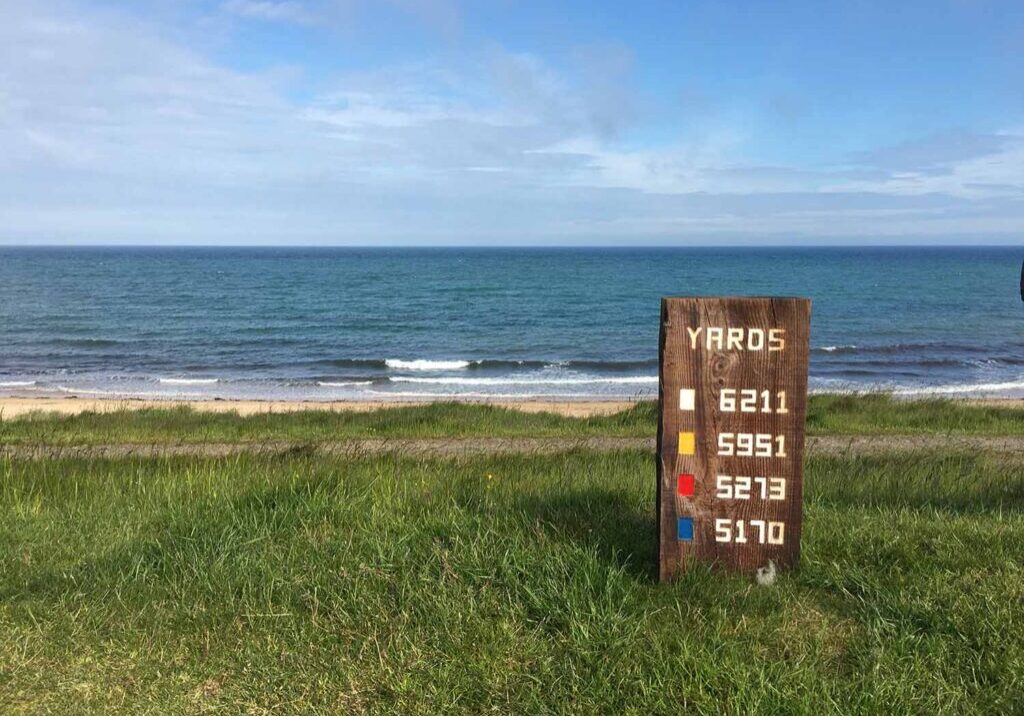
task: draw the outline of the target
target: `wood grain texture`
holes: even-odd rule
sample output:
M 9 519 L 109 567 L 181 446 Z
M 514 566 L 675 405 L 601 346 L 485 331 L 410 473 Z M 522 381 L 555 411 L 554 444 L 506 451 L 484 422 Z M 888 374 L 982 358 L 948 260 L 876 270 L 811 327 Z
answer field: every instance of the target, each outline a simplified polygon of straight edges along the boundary
M 659 577 L 668 581 L 695 561 L 730 570 L 752 573 L 772 560 L 782 570 L 799 564 L 802 505 L 802 485 L 809 343 L 810 300 L 800 298 L 666 298 L 662 300 L 660 354 L 660 413 L 658 435 L 658 493 Z M 752 495 L 750 499 L 722 499 L 716 496 L 717 475 L 786 478 L 785 500 L 769 500 Z M 773 435 L 773 454 L 776 436 L 784 436 L 785 456 L 720 456 L 719 436 L 723 433 Z M 778 393 L 785 391 L 787 413 L 722 411 L 722 390 L 757 390 L 759 409 L 763 392 L 768 390 L 772 407 L 778 408 Z M 715 520 L 725 518 L 744 522 L 746 543 L 716 541 Z M 785 526 L 783 544 L 760 543 L 756 529 L 751 531 L 750 520 L 782 522 Z M 679 517 L 692 517 L 694 529 L 693 540 L 681 542 L 676 535 Z M 693 496 L 679 496 L 676 480 L 681 473 L 695 476 Z M 679 454 L 679 432 L 695 432 L 695 449 L 692 455 Z M 768 351 L 767 334 L 774 328 L 785 339 L 784 349 Z M 695 390 L 694 410 L 680 410 L 680 389 Z M 766 338 L 764 350 L 749 350 L 758 340 L 749 338 L 751 329 L 761 330 Z M 708 329 L 720 328 L 735 340 L 707 341 Z M 740 346 L 735 329 L 744 329 L 744 343 Z M 687 329 L 699 331 L 696 340 Z

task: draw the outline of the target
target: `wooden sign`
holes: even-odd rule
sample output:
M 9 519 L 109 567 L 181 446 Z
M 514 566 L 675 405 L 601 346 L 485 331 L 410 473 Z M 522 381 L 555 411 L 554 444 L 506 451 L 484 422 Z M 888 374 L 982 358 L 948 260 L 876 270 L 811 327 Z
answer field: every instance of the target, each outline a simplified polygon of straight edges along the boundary
M 666 298 L 662 300 L 660 351 L 660 413 L 658 437 L 658 519 L 660 580 L 669 580 L 696 561 L 751 574 L 772 562 L 780 569 L 795 567 L 799 561 L 802 507 L 802 482 L 809 344 L 810 300 L 799 298 Z

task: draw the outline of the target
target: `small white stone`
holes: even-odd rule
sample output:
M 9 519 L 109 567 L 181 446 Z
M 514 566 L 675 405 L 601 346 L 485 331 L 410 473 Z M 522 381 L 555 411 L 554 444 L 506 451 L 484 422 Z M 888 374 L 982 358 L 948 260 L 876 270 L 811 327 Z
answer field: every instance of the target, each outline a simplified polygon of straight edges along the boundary
M 762 586 L 770 586 L 775 583 L 776 575 L 776 566 L 773 560 L 769 560 L 767 567 L 759 567 L 756 571 L 756 579 L 758 584 Z

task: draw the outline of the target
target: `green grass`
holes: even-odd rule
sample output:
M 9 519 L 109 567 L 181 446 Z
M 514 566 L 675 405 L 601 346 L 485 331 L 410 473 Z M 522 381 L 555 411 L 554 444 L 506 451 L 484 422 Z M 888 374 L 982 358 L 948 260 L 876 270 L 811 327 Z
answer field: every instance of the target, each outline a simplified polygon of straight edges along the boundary
M 657 405 L 646 401 L 618 414 L 583 419 L 567 418 L 551 414 L 529 414 L 493 406 L 444 403 L 381 410 L 367 413 L 315 411 L 242 417 L 232 413 L 200 413 L 187 408 L 130 410 L 104 414 L 90 413 L 64 417 L 42 414 L 0 422 L 0 444 L 47 444 L 251 442 L 281 440 L 305 443 L 349 438 L 512 437 L 573 437 L 596 436 L 633 437 L 653 436 L 656 432 Z M 816 395 L 810 398 L 807 425 L 810 434 L 949 434 L 1024 435 L 1024 409 L 1009 407 L 986 407 L 945 400 L 903 401 L 881 394 L 852 396 Z
M 0 713 L 71 713 L 381 713 L 1013 713 L 1024 705 L 1024 488 L 1019 461 L 969 454 L 811 458 L 807 464 L 803 567 L 770 588 L 696 568 L 673 586 L 654 582 L 654 460 L 645 452 L 580 452 L 447 460 L 382 456 L 349 461 L 297 453 L 282 457 L 0 461 Z
M 0 443 L 69 444 L 90 444 L 114 442 L 152 443 L 173 442 L 244 442 L 270 439 L 303 442 L 327 441 L 354 438 L 518 437 L 643 436 L 656 429 L 656 409 L 654 403 L 639 403 L 632 408 L 614 415 L 585 418 L 567 418 L 549 413 L 527 413 L 488 405 L 457 403 L 434 403 L 364 412 L 301 411 L 240 417 L 237 413 L 198 412 L 186 407 L 163 409 L 127 410 L 108 413 L 86 413 L 75 416 L 58 416 L 43 413 L 0 422 Z
M 886 394 L 843 395 L 825 394 L 810 396 L 807 419 L 808 431 L 814 434 L 947 434 L 1024 435 L 1024 409 L 1016 407 L 972 404 L 967 402 L 936 398 L 916 400 L 898 399 Z

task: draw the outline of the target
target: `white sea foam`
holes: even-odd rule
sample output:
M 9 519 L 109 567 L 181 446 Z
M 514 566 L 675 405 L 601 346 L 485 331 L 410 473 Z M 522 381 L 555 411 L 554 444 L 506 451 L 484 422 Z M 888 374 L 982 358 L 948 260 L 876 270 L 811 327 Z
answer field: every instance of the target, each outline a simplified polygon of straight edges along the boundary
M 316 385 L 326 387 L 344 387 L 368 385 L 372 385 L 374 381 L 356 381 L 342 382 L 318 381 Z
M 471 364 L 470 361 L 460 360 L 436 360 L 436 361 L 421 359 L 410 360 L 392 359 L 388 359 L 384 362 L 388 368 L 397 369 L 427 371 L 455 370 L 468 368 Z
M 83 388 L 61 385 L 57 385 L 56 390 L 73 395 L 92 395 L 126 399 L 145 398 L 178 399 L 203 398 L 203 395 L 194 393 L 178 393 L 131 390 L 108 390 Z
M 31 380 L 29 381 L 0 381 L 0 388 L 13 387 L 26 387 L 36 385 L 38 381 Z
M 963 384 L 958 384 L 934 386 L 927 386 L 897 389 L 892 391 L 895 395 L 962 394 L 1009 391 L 1024 391 L 1024 381 L 1016 381 L 1012 382 Z
M 858 346 L 850 344 L 852 345 L 835 345 L 823 346 L 818 349 L 826 352 L 835 352 L 841 350 L 849 350 L 856 349 Z
M 391 377 L 389 381 L 397 383 L 432 384 L 439 385 L 494 386 L 509 385 L 577 385 L 600 384 L 655 384 L 659 381 L 657 376 L 636 376 L 634 377 L 591 377 L 569 378 L 503 378 L 499 377 L 479 378 L 444 377 L 430 378 L 408 377 Z
M 163 384 L 180 385 L 198 385 L 215 384 L 219 382 L 219 379 L 215 378 L 160 378 L 159 382 Z
M 382 391 L 366 390 L 366 394 L 384 397 L 414 398 L 421 399 L 435 399 L 439 398 L 452 400 L 469 399 L 513 399 L 517 400 L 541 398 L 565 398 L 570 397 L 575 398 L 579 396 L 569 396 L 558 394 L 512 393 L 459 392 L 449 393 L 442 392 L 394 391 Z

